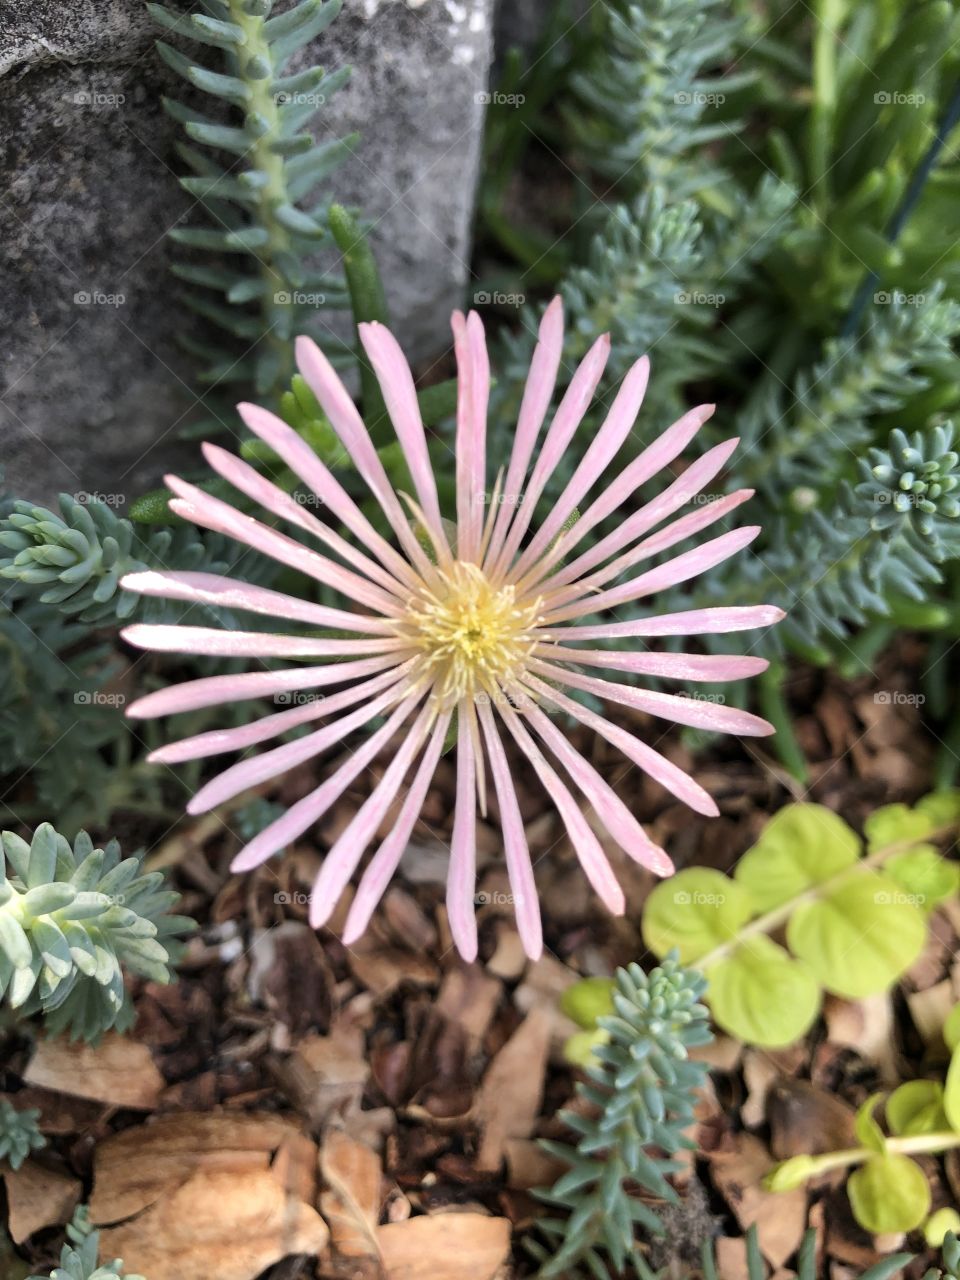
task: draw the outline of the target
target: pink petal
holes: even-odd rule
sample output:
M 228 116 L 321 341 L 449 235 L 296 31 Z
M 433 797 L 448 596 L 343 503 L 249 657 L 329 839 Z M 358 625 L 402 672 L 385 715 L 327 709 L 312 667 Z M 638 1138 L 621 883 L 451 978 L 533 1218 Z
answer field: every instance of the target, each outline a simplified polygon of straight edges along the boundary
M 737 708 L 650 690 L 641 689 L 583 675 L 577 672 L 532 658 L 529 665 L 550 680 L 682 725 L 743 736 L 767 736 L 775 731 L 771 725 L 759 717 Z
M 428 531 L 439 553 L 449 551 L 440 511 L 437 490 L 412 374 L 398 342 L 386 327 L 378 323 L 363 323 L 358 326 L 360 338 L 376 374 L 386 406 L 408 465 L 420 505 L 428 521 Z
M 467 715 L 461 713 L 458 718 L 457 764 L 455 806 L 446 899 L 449 926 L 457 950 L 468 964 L 476 959 L 478 947 L 475 911 L 476 839 L 476 755 Z
M 416 585 L 417 579 L 410 565 L 373 527 L 354 501 L 304 440 L 282 420 L 258 406 L 242 402 L 237 410 L 251 431 L 271 447 L 288 467 L 293 470 L 346 527 L 357 540 L 375 555 L 399 579 L 410 585 Z
M 552 626 L 561 621 L 599 612 L 654 593 L 667 587 L 677 585 L 711 569 L 748 545 L 760 531 L 760 526 L 746 526 L 720 535 L 689 551 L 674 557 L 653 569 L 619 586 L 585 597 L 573 604 L 555 609 L 549 609 L 544 620 L 545 625 Z
M 342 663 L 332 663 L 314 667 L 298 667 L 281 671 L 261 671 L 205 677 L 180 683 L 144 696 L 125 710 L 129 718 L 143 719 L 185 712 L 224 703 L 325 686 L 371 675 L 388 667 L 396 667 L 400 661 L 396 655 L 391 655 Z
M 482 323 L 474 311 L 465 320 L 460 313 L 454 313 L 452 318 L 458 374 L 458 393 L 456 447 L 456 491 L 458 536 L 457 557 L 464 561 L 474 561 L 479 553 L 484 514 L 486 458 L 486 421 L 489 390 L 489 365 Z
M 555 587 L 582 577 L 592 568 L 613 556 L 622 548 L 628 546 L 643 534 L 695 498 L 707 483 L 720 472 L 739 442 L 734 439 L 717 446 L 695 462 L 657 497 L 627 518 L 614 530 L 577 559 L 568 563 L 550 579 L 550 586 Z M 707 514 L 716 520 L 724 513 L 712 511 L 715 503 L 703 505 L 696 514 Z M 753 492 L 744 490 L 736 505 Z M 570 554 L 566 541 L 563 548 L 564 554 Z
M 323 926 L 332 914 L 337 902 L 396 797 L 413 760 L 419 752 L 435 714 L 434 708 L 429 703 L 421 711 L 384 773 L 326 855 L 313 887 L 310 908 L 310 923 L 315 929 Z
M 688 411 L 640 453 L 626 468 L 582 514 L 577 522 L 564 536 L 564 554 L 568 554 L 583 537 L 609 516 L 618 511 L 636 490 L 678 457 L 713 413 L 715 405 L 703 405 Z
M 539 498 L 587 411 L 602 376 L 610 350 L 609 335 L 604 334 L 597 339 L 578 367 L 565 393 L 548 430 L 521 503 L 513 509 L 513 520 L 506 535 L 504 547 L 494 566 L 494 573 L 504 573 L 514 558 L 532 517 Z
M 405 589 L 380 565 L 365 555 L 352 544 L 322 522 L 291 496 L 272 483 L 245 462 L 216 445 L 203 443 L 202 451 L 210 467 L 236 488 L 271 513 L 296 525 L 327 546 L 349 564 L 393 595 L 405 596 Z
M 496 563 L 503 546 L 503 539 L 510 520 L 511 507 L 520 494 L 534 446 L 552 397 L 562 352 L 563 336 L 563 314 L 561 297 L 556 296 L 547 308 L 540 322 L 537 345 L 534 352 L 524 390 L 508 469 L 486 559 L 488 567 Z
M 611 913 L 621 916 L 625 909 L 625 897 L 607 857 L 570 791 L 547 761 L 510 706 L 506 704 L 500 708 L 500 713 L 516 742 L 533 766 L 542 785 L 556 806 L 585 873 L 591 885 Z
M 451 717 L 449 713 L 442 713 L 438 719 L 427 747 L 394 825 L 365 870 L 350 908 L 342 936 L 343 943 L 348 946 L 357 940 L 366 929 L 373 912 L 380 901 L 406 849 L 435 772 Z
M 617 844 L 633 859 L 656 874 L 663 876 L 673 874 L 673 864 L 665 852 L 652 841 L 622 801 L 591 764 L 572 747 L 562 733 L 542 711 L 532 703 L 523 708 L 525 716 L 561 762 L 594 809 L 601 821 Z
M 392 624 L 386 620 L 319 605 L 296 597 L 219 575 L 197 572 L 148 570 L 126 574 L 120 581 L 121 587 L 144 595 L 239 610 L 311 624 L 320 627 L 355 631 L 360 633 L 391 634 Z
M 284 814 L 259 833 L 232 861 L 231 870 L 235 872 L 247 871 L 265 861 L 301 835 L 321 817 L 383 748 L 412 710 L 417 699 L 415 695 L 403 701 L 384 724 L 367 738 L 324 783 L 295 804 Z
M 174 513 L 202 526 L 224 534 L 292 568 L 298 569 L 316 580 L 334 587 L 345 595 L 383 614 L 394 615 L 399 611 L 398 600 L 364 579 L 327 558 L 305 548 L 302 544 L 175 477 L 169 475 L 164 478 L 169 487 L 180 496 L 170 501 L 170 508 Z
M 188 805 L 190 815 L 204 813 L 248 789 L 289 770 L 341 742 L 349 733 L 367 723 L 401 698 L 405 689 L 401 682 L 344 717 L 310 734 L 234 764 L 200 788 Z
M 708 655 L 685 653 L 619 652 L 611 650 L 578 650 L 559 645 L 538 645 L 535 650 L 537 656 L 546 660 L 602 667 L 612 670 L 628 671 L 636 674 L 703 682 L 723 682 L 749 678 L 766 670 L 769 664 L 766 659 L 743 655 Z
M 134 624 L 121 631 L 121 637 L 132 646 L 153 651 L 231 657 L 285 658 L 329 656 L 335 658 L 347 655 L 394 653 L 406 647 L 406 641 L 387 638 L 357 639 L 330 639 L 223 630 L 174 624 Z
M 639 637 L 657 637 L 679 635 L 721 634 L 770 626 L 780 621 L 786 615 L 783 610 L 775 606 L 750 606 L 714 607 L 682 611 L 622 622 L 592 626 L 566 627 L 557 631 L 557 638 L 564 640 L 588 640 Z
M 331 696 L 304 694 L 301 704 L 242 726 L 226 729 L 209 731 L 163 746 L 146 756 L 149 762 L 171 764 L 247 748 L 315 719 L 330 716 L 396 683 L 410 665 L 409 663 Z
M 650 361 L 645 355 L 631 367 L 623 381 L 610 410 L 566 487 L 544 522 L 520 557 L 514 569 L 515 575 L 522 575 L 552 543 L 585 495 L 601 476 L 616 455 L 633 426 L 642 403 L 649 378 Z
M 508 876 L 513 895 L 518 930 L 525 952 L 530 959 L 537 960 L 542 953 L 543 943 L 539 904 L 523 822 L 510 769 L 489 704 L 479 703 L 476 708 L 482 728 L 498 802 Z
M 376 498 L 408 557 L 427 579 L 433 578 L 432 567 L 411 529 L 366 428 L 348 392 L 325 356 L 311 338 L 299 337 L 295 343 L 297 364 L 301 373 L 314 393 L 357 470 Z
M 552 703 L 605 738 L 650 777 L 696 812 L 709 816 L 716 816 L 719 811 L 712 797 L 692 778 L 676 765 L 633 735 L 527 673 L 525 677 L 525 686 L 531 689 L 545 701 Z

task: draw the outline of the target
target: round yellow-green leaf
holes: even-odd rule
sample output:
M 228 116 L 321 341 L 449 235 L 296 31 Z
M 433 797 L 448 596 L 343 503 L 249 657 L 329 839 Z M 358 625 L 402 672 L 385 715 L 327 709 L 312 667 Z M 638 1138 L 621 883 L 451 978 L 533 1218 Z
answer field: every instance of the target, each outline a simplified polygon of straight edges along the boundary
M 894 881 L 865 870 L 854 875 L 822 899 L 801 904 L 792 915 L 787 928 L 787 942 L 794 955 L 806 961 L 822 985 L 833 993 L 855 999 L 885 991 L 917 959 L 926 941 L 926 920 Z
M 612 1015 L 615 1011 L 612 995 L 615 981 L 611 978 L 601 977 L 589 977 L 574 983 L 564 990 L 560 998 L 560 1008 L 564 1014 L 586 1030 L 595 1029 L 599 1017 Z
M 688 868 L 658 885 L 648 897 L 644 910 L 642 928 L 645 944 L 660 958 L 674 948 L 678 949 L 680 961 L 685 964 L 694 963 L 716 947 L 732 940 L 752 915 L 752 903 L 746 891 L 727 876 L 709 868 Z
M 960 887 L 960 864 L 944 859 L 933 845 L 920 844 L 885 861 L 884 873 L 894 880 L 920 909 L 928 913 L 939 904 L 956 895 Z
M 960 789 L 948 789 L 931 793 L 924 797 L 917 803 L 916 808 L 929 817 L 936 828 L 960 821 Z
M 933 1213 L 924 1225 L 923 1232 L 925 1241 L 930 1248 L 941 1248 L 948 1233 L 960 1235 L 960 1214 L 954 1209 L 945 1207 Z
M 741 858 L 734 873 L 737 882 L 749 890 L 758 913 L 771 910 L 856 862 L 860 854 L 859 837 L 836 813 L 821 805 L 800 803 L 784 806 L 766 825 L 757 844 Z
M 917 1164 L 906 1156 L 893 1154 L 873 1156 L 851 1175 L 848 1181 L 848 1193 L 854 1217 L 865 1230 L 874 1234 L 905 1232 L 917 1228 L 929 1214 L 931 1195 L 926 1177 Z
M 945 1021 L 942 1034 L 945 1043 L 952 1052 L 960 1045 L 960 1003 L 952 1008 Z
M 899 1136 L 926 1134 L 945 1130 L 949 1125 L 943 1108 L 944 1088 L 939 1082 L 930 1080 L 914 1080 L 899 1086 L 888 1098 L 885 1109 L 887 1124 L 892 1134 Z
M 934 827 L 931 817 L 923 811 L 911 808 L 905 804 L 899 803 L 884 806 L 874 811 L 864 822 L 864 832 L 869 853 L 903 841 L 923 840 Z
M 878 1092 L 867 1099 L 857 1111 L 855 1121 L 855 1133 L 861 1145 L 875 1152 L 884 1152 L 886 1145 L 884 1134 L 874 1116 L 874 1111 L 884 1095 Z
M 944 1110 L 950 1129 L 960 1132 L 960 1048 L 954 1048 L 945 1081 L 943 1102 Z
M 563 1046 L 563 1055 L 567 1062 L 576 1067 L 586 1069 L 597 1062 L 595 1051 L 598 1046 L 609 1042 L 610 1037 L 608 1032 L 596 1028 L 592 1030 L 582 1030 L 568 1037 Z
M 803 1185 L 818 1172 L 818 1161 L 812 1156 L 802 1154 L 790 1158 L 774 1166 L 763 1179 L 763 1186 L 767 1191 L 782 1192 L 793 1190 Z
M 816 1018 L 820 1008 L 820 987 L 810 969 L 763 934 L 739 944 L 731 955 L 709 968 L 707 997 L 714 1019 L 723 1030 L 745 1042 L 772 1048 L 792 1044 L 807 1031 Z

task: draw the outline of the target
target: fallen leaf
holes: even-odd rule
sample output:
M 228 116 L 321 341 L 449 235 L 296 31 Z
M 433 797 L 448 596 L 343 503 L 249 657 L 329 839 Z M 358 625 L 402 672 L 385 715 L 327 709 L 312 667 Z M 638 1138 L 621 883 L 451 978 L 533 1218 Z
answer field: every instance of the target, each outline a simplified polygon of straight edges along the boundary
M 94 1154 L 94 1187 L 90 1202 L 90 1216 L 95 1225 L 125 1220 L 172 1196 L 197 1173 L 229 1174 L 239 1179 L 264 1173 L 302 1199 L 313 1202 L 316 1188 L 316 1146 L 293 1125 L 277 1116 L 237 1113 L 173 1113 L 156 1118 L 152 1123 L 118 1132 L 97 1145 Z
M 734 1150 L 714 1152 L 709 1158 L 714 1180 L 744 1231 L 752 1225 L 756 1226 L 760 1250 L 775 1269 L 783 1265 L 799 1246 L 805 1229 L 807 1196 L 804 1187 L 781 1193 L 767 1192 L 761 1185 L 762 1179 L 770 1169 L 773 1162 L 764 1144 L 750 1135 L 740 1134 Z
M 349 1257 L 379 1256 L 377 1233 L 381 1203 L 382 1168 L 380 1159 L 376 1152 L 333 1129 L 325 1136 L 320 1150 L 321 1172 L 330 1189 L 321 1195 L 320 1207 L 331 1233 L 331 1244 L 339 1254 Z
M 877 1064 L 883 1084 L 892 1088 L 899 1082 L 900 1076 L 896 1062 L 896 1034 L 891 996 L 889 992 L 883 992 L 858 1000 L 847 1000 L 828 995 L 824 1001 L 823 1012 L 830 1043 L 854 1049 L 862 1056 Z
M 420 1216 L 382 1226 L 378 1229 L 378 1240 L 389 1280 L 493 1280 L 509 1253 L 511 1227 L 508 1219 L 489 1217 L 481 1214 L 453 1212 L 431 1216 Z
M 817 1155 L 857 1145 L 854 1130 L 854 1111 L 846 1102 L 824 1089 L 806 1081 L 780 1078 L 769 1089 L 766 1099 L 766 1116 L 770 1126 L 772 1155 L 778 1161 L 802 1154 Z
M 436 1009 L 442 1016 L 462 1027 L 472 1041 L 476 1044 L 480 1042 L 488 1029 L 502 995 L 502 985 L 498 980 L 487 975 L 478 965 L 457 965 L 449 971 L 444 978 L 436 1002 Z
M 82 1187 L 79 1180 L 57 1171 L 46 1168 L 33 1159 L 28 1159 L 17 1171 L 4 1164 L 2 1175 L 6 1190 L 9 1234 L 15 1243 L 20 1244 L 35 1232 L 45 1227 L 62 1225 L 69 1220 L 80 1198 Z
M 123 1256 L 126 1270 L 145 1274 L 152 1280 L 252 1280 L 288 1254 L 316 1255 L 327 1243 L 328 1231 L 317 1211 L 286 1191 L 271 1169 L 215 1171 L 201 1168 L 179 1186 L 129 1222 L 101 1232 L 101 1256 Z
M 147 1046 L 114 1033 L 107 1033 L 97 1046 L 69 1042 L 62 1038 L 40 1040 L 23 1078 L 27 1083 L 118 1107 L 145 1110 L 154 1109 L 166 1082 L 154 1063 Z
M 550 1045 L 552 1018 L 546 1009 L 534 1008 L 492 1060 L 484 1076 L 476 1099 L 476 1115 L 483 1133 L 476 1165 L 480 1170 L 497 1170 L 505 1153 L 505 1144 L 508 1139 L 530 1137 L 537 1119 L 543 1094 L 543 1086 Z

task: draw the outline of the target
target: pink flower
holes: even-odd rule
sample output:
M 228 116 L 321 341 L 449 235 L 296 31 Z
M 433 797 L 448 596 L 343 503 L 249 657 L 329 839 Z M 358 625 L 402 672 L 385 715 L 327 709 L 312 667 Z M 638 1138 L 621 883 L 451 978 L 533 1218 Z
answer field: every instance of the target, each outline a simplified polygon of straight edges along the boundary
M 178 516 L 231 537 L 337 590 L 348 604 L 335 609 L 210 573 L 148 572 L 128 574 L 121 585 L 148 595 L 228 607 L 349 634 L 351 638 L 220 630 L 184 625 L 133 625 L 123 633 L 131 644 L 156 651 L 261 658 L 321 658 L 320 664 L 197 679 L 144 697 L 128 711 L 134 717 L 162 716 L 234 700 L 337 688 L 242 727 L 200 734 L 155 751 L 151 759 L 173 763 L 247 748 L 314 720 L 323 727 L 232 765 L 201 788 L 188 807 L 197 815 L 315 756 L 341 747 L 351 733 L 379 717 L 383 721 L 321 784 L 255 837 L 234 859 L 233 870 L 254 868 L 314 825 L 400 730 L 404 735 L 383 776 L 328 853 L 312 890 L 310 917 L 315 928 L 324 925 L 395 800 L 404 792 L 397 818 L 362 874 L 343 934 L 348 944 L 363 932 L 406 847 L 449 732 L 455 732 L 457 779 L 447 898 L 451 934 L 467 961 L 478 953 L 474 906 L 477 809 L 484 814 L 489 784 L 496 796 L 519 929 L 528 955 L 538 956 L 543 944 L 533 868 L 504 741 L 520 749 L 555 804 L 590 882 L 612 913 L 624 911 L 624 896 L 583 806 L 592 806 L 599 827 L 632 858 L 660 876 L 672 873 L 672 864 L 597 770 L 575 749 L 544 707 L 554 707 L 597 732 L 676 797 L 701 814 L 717 814 L 716 804 L 698 783 L 649 745 L 568 695 L 574 689 L 684 725 L 750 736 L 773 732 L 768 723 L 740 709 L 588 675 L 592 669 L 695 681 L 728 681 L 757 674 L 768 665 L 758 657 L 591 649 L 589 641 L 730 632 L 767 626 L 783 616 L 777 607 L 719 607 L 595 625 L 588 619 L 709 570 L 747 545 L 759 531 L 755 526 L 724 532 L 646 571 L 623 577 L 641 563 L 714 524 L 752 495 L 748 489 L 698 505 L 670 521 L 721 471 L 737 440 L 711 448 L 651 502 L 625 513 L 612 532 L 580 551 L 585 535 L 626 505 L 638 487 L 679 457 L 713 409 L 704 405 L 682 416 L 572 518 L 625 441 L 641 405 L 650 369 L 646 356 L 631 368 L 593 439 L 541 527 L 529 530 L 535 508 L 598 388 L 609 350 L 609 336 L 600 337 L 578 367 L 541 441 L 562 351 L 563 313 L 557 298 L 543 316 L 508 464 L 487 491 L 486 425 L 490 368 L 479 316 L 452 317 L 459 382 L 456 436 L 456 526 L 444 522 L 411 372 L 395 338 L 381 324 L 360 325 L 362 342 L 377 375 L 413 481 L 415 498 L 395 493 L 347 390 L 312 340 L 297 340 L 298 365 L 393 532 L 391 541 L 381 535 L 294 429 L 261 407 L 240 405 L 245 424 L 280 456 L 331 513 L 325 523 L 234 455 L 207 443 L 203 451 L 213 470 L 276 517 L 305 531 L 336 558 L 330 558 L 173 476 L 168 478 Z

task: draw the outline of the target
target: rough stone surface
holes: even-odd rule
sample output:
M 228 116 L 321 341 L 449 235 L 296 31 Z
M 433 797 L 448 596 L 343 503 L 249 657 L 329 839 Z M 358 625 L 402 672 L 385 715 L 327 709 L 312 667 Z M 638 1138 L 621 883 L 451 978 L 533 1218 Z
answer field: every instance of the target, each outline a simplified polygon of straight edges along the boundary
M 183 216 L 190 202 L 173 179 L 180 166 L 172 150 L 178 129 L 161 111 L 159 97 L 174 86 L 153 52 L 154 31 L 139 0 L 6 0 L 0 12 L 0 195 L 5 251 L 0 257 L 0 456 L 8 490 L 44 499 L 56 490 L 135 494 L 157 483 L 177 439 L 179 424 L 197 406 L 190 366 L 174 340 L 186 321 L 177 308 L 165 233 Z M 491 51 L 494 0 L 346 0 L 344 10 L 311 55 L 329 69 L 352 63 L 352 78 L 317 121 L 320 136 L 360 131 L 362 141 L 332 182 L 333 195 L 363 210 L 370 220 L 395 322 L 412 358 L 428 356 L 448 346 L 448 311 L 461 304 L 468 268 L 471 220 Z

